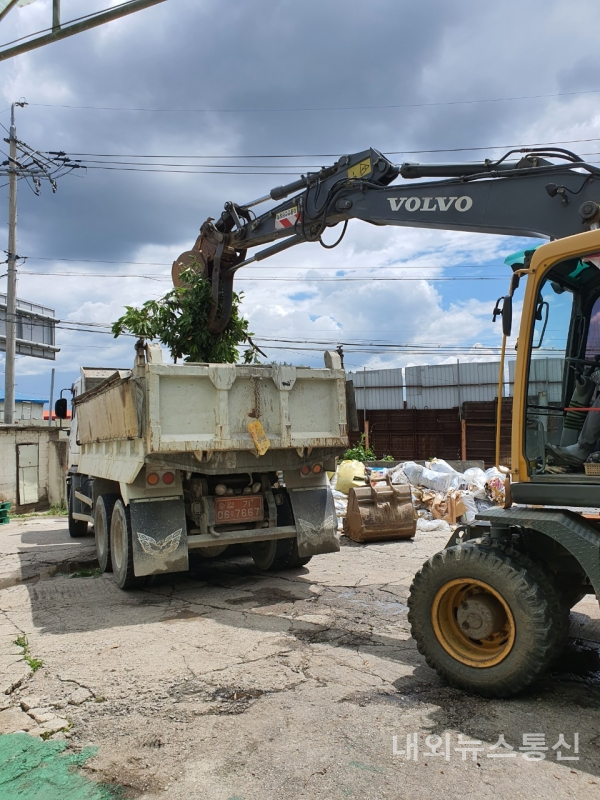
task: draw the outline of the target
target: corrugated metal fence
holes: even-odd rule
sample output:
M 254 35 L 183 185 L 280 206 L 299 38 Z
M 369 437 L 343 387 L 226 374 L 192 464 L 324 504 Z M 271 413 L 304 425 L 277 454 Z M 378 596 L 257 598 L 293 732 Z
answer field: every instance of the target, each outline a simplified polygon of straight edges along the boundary
M 461 417 L 458 408 L 446 409 L 416 409 L 367 411 L 370 443 L 378 458 L 389 455 L 398 460 L 420 460 L 436 457 L 448 460 L 467 459 L 483 460 L 486 467 L 493 466 L 495 459 L 496 401 L 486 402 L 467 402 L 463 404 Z M 501 463 L 510 466 L 510 445 L 512 409 L 512 399 L 504 398 L 502 406 L 501 450 Z M 359 414 L 360 432 L 350 434 L 351 444 L 357 443 L 364 430 L 364 416 Z
M 406 394 L 406 404 L 408 408 L 450 408 L 459 407 L 465 402 L 492 401 L 497 397 L 498 377 L 498 362 L 484 362 L 462 363 L 458 361 L 452 364 L 406 367 L 405 372 Z
M 365 420 L 369 423 L 369 440 L 377 456 L 392 455 L 396 460 L 425 459 L 434 456 L 446 459 L 482 459 L 489 467 L 495 462 L 495 437 L 499 362 L 456 362 L 448 364 L 410 367 L 403 369 L 357 371 L 349 374 L 355 385 L 359 422 L 362 433 Z M 528 395 L 535 396 L 546 394 L 548 404 L 561 402 L 564 360 L 559 358 L 534 358 L 531 365 Z M 507 379 L 503 385 L 501 444 L 501 463 L 510 465 L 510 442 L 515 361 L 510 359 L 507 366 Z M 351 442 L 358 441 L 360 434 L 352 434 Z
M 486 362 L 456 362 L 447 364 L 418 366 L 385 370 L 365 370 L 350 372 L 348 377 L 354 381 L 358 410 L 433 409 L 459 408 L 466 402 L 492 402 L 497 398 L 499 361 Z M 532 362 L 529 395 L 535 395 L 546 392 L 550 403 L 561 401 L 564 360 L 559 358 L 534 358 Z M 514 381 L 515 361 L 509 360 L 503 395 L 512 398 Z
M 352 372 L 348 376 L 354 383 L 357 409 L 383 410 L 388 409 L 400 409 L 404 407 L 403 383 L 403 369 L 368 370 Z

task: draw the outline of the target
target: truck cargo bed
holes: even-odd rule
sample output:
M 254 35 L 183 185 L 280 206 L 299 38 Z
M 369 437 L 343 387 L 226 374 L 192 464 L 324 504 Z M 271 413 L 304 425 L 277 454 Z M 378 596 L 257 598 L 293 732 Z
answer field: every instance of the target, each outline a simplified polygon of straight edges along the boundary
M 151 363 L 138 364 L 130 373 L 115 372 L 114 376 L 75 400 L 78 443 L 81 447 L 80 470 L 89 474 L 110 477 L 119 472 L 119 480 L 132 481 L 146 459 L 173 454 L 187 454 L 197 461 L 208 462 L 215 455 L 236 452 L 260 459 L 256 441 L 256 427 L 267 436 L 267 451 L 295 450 L 305 454 L 316 448 L 338 451 L 347 446 L 345 374 L 341 368 L 317 369 L 284 365 L 162 364 L 159 348 L 151 347 Z

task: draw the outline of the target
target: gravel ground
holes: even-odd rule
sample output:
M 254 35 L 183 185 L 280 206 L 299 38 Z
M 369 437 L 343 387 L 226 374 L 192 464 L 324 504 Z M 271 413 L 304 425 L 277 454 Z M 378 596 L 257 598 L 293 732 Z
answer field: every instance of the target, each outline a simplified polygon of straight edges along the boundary
M 549 798 L 600 798 L 600 615 L 596 600 L 588 597 L 573 610 L 572 639 L 558 666 L 526 694 L 509 701 L 483 700 L 449 688 L 427 667 L 410 637 L 405 606 L 411 579 L 424 560 L 445 544 L 445 534 L 418 533 L 415 541 L 362 546 L 344 540 L 341 553 L 315 557 L 304 570 L 264 575 L 241 553 L 220 560 L 195 560 L 189 575 L 159 577 L 142 591 L 119 592 L 109 575 L 67 574 L 90 560 L 90 540 L 69 541 L 65 519 L 39 518 L 5 526 L 0 532 L 4 587 L 0 592 L 0 655 L 3 679 L 0 707 L 0 734 L 22 730 L 46 738 L 65 738 L 75 751 L 92 744 L 99 750 L 83 769 L 90 777 L 124 787 L 126 796 L 158 800 L 289 800 L 300 798 L 528 798 L 534 793 Z M 544 760 L 530 762 L 519 749 L 526 733 L 545 736 Z M 507 758 L 490 758 L 501 735 L 516 749 Z M 553 749 L 561 733 L 571 747 L 579 734 L 578 760 L 557 760 L 574 754 L 563 746 Z M 419 748 L 406 753 L 407 734 Z M 426 745 L 430 744 L 441 743 L 436 756 Z M 44 661 L 34 674 L 32 658 Z

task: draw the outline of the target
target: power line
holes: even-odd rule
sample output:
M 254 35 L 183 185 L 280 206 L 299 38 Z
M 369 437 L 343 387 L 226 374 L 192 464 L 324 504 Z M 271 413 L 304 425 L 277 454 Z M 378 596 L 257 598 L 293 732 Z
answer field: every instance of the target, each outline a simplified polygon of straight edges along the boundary
M 317 158 L 337 158 L 348 153 L 337 152 L 333 153 L 287 154 L 280 155 L 270 154 L 248 155 L 183 155 L 179 154 L 173 155 L 153 155 L 149 154 L 135 155 L 130 153 L 118 154 L 90 153 L 70 153 L 74 156 L 101 158 L 171 158 L 194 159 L 248 159 Z M 540 142 L 498 145 L 412 150 L 396 150 L 386 149 L 382 151 L 389 155 L 458 152 L 481 151 L 499 149 L 511 149 L 525 147 L 547 147 L 567 144 L 586 143 L 600 141 L 600 137 L 568 140 L 562 140 L 550 142 Z
M 77 166 L 82 166 L 86 169 L 93 170 L 116 171 L 165 173 L 178 174 L 201 174 L 224 175 L 290 175 L 294 176 L 298 174 L 298 171 L 273 171 L 269 172 L 259 171 L 249 172 L 221 170 L 196 170 L 184 169 L 146 168 L 103 166 L 88 166 L 85 163 Z
M 328 278 L 310 277 L 238 277 L 236 281 L 255 282 L 291 282 L 310 283 L 331 282 L 335 283 L 346 282 L 417 281 L 427 280 L 433 282 L 446 281 L 485 281 L 506 280 L 507 275 L 500 276 L 394 276 L 390 277 L 368 276 L 364 277 L 342 276 Z M 138 274 L 127 274 L 60 272 L 37 272 L 20 270 L 20 274 L 48 277 L 58 276 L 67 277 L 136 278 L 171 281 L 171 276 L 150 276 Z
M 59 261 L 63 262 L 84 263 L 113 264 L 124 265 L 155 266 L 160 266 L 171 267 L 173 262 L 148 262 L 78 258 L 48 257 L 25 256 L 26 260 Z M 419 264 L 415 265 L 393 264 L 385 264 L 371 269 L 391 269 L 395 268 L 402 269 L 412 268 L 417 269 L 479 268 L 506 267 L 505 262 L 490 264 L 464 264 L 442 265 L 427 265 Z M 336 266 L 334 267 L 318 267 L 319 271 L 326 270 L 355 269 L 357 268 L 342 268 Z M 273 269 L 272 266 L 257 264 L 253 264 L 251 269 Z
M 66 104 L 32 103 L 33 106 L 83 110 L 118 111 L 161 113 L 290 113 L 346 111 L 399 109 L 481 104 L 575 96 L 579 96 L 600 93 L 599 89 L 592 90 L 493 98 L 484 98 L 469 100 L 459 100 L 381 105 L 345 106 L 278 108 L 161 108 L 89 106 Z

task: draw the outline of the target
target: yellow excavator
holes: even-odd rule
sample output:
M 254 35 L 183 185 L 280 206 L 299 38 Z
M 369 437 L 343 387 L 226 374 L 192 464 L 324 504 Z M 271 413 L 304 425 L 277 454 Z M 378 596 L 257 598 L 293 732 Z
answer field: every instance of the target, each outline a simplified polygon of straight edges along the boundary
M 500 159 L 460 164 L 395 164 L 374 149 L 351 155 L 246 204 L 227 202 L 219 220 L 209 218 L 202 226 L 196 244 L 173 263 L 173 280 L 179 284 L 182 270 L 194 266 L 212 282 L 213 296 L 210 330 L 221 332 L 229 319 L 234 275 L 239 268 L 305 242 L 321 242 L 325 229 L 342 224 L 341 239 L 351 218 L 377 225 L 394 225 L 538 237 L 553 240 L 523 254 L 512 263 L 509 290 L 493 309 L 503 328 L 502 357 L 512 331 L 513 297 L 522 302 L 516 361 L 512 426 L 511 469 L 506 476 L 506 504 L 478 514 L 472 523 L 458 527 L 445 548 L 427 561 L 413 580 L 408 603 L 412 633 L 428 664 L 453 686 L 486 696 L 507 697 L 524 689 L 552 664 L 567 638 L 570 609 L 586 594 L 600 595 L 600 320 L 600 170 L 572 152 L 557 148 L 511 150 Z M 551 338 L 552 357 L 562 359 L 562 400 L 557 403 L 542 402 L 535 384 L 535 359 Z M 255 206 L 272 200 L 277 204 L 259 216 L 254 212 Z M 249 257 L 249 249 L 268 245 Z

